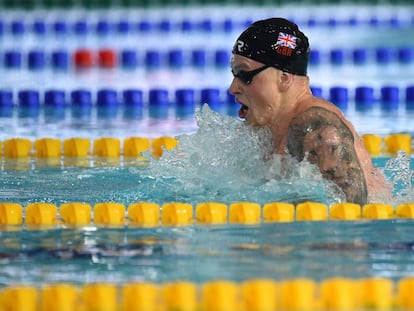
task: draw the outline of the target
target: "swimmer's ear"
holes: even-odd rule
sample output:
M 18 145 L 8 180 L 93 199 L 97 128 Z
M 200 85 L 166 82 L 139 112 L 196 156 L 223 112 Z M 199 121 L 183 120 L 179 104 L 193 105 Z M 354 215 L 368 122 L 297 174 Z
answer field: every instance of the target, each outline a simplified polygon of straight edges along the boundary
M 292 84 L 293 82 L 293 74 L 285 72 L 282 72 L 280 76 L 280 89 L 282 92 L 287 91 Z

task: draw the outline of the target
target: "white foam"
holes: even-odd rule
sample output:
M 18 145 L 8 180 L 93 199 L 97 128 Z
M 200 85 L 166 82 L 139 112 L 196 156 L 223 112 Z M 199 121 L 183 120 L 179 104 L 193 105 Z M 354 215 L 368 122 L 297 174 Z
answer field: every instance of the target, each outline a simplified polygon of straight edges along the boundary
M 206 201 L 218 201 L 230 203 L 236 201 L 252 201 L 262 203 L 273 201 L 298 202 L 306 200 L 315 200 L 330 204 L 336 202 L 343 201 L 345 197 L 342 191 L 333 183 L 323 179 L 317 167 L 305 161 L 299 163 L 289 156 L 275 155 L 270 130 L 264 127 L 256 128 L 246 126 L 244 122 L 236 118 L 222 115 L 211 110 L 205 105 L 196 114 L 198 129 L 196 133 L 178 136 L 179 144 L 177 148 L 170 152 L 165 152 L 161 159 L 152 161 L 149 170 L 149 174 L 155 181 L 153 190 L 158 198 L 167 196 L 169 200 L 174 199 L 184 200 L 188 198 L 192 203 Z

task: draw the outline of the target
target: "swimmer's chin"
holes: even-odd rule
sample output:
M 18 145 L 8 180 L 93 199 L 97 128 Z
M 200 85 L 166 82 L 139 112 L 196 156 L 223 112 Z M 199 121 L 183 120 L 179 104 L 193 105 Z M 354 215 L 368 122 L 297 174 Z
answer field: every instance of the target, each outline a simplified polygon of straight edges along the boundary
M 258 128 L 256 127 L 261 127 L 261 125 L 256 122 L 253 121 L 248 118 L 241 118 L 245 125 L 251 127 Z

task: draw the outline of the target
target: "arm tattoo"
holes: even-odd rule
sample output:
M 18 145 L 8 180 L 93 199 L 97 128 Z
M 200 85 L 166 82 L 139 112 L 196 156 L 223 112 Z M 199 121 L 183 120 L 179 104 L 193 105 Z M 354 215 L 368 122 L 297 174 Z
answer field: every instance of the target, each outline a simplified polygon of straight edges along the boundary
M 347 197 L 347 201 L 362 204 L 366 204 L 367 200 L 367 187 L 366 182 L 362 168 L 355 150 L 353 134 L 347 125 L 334 113 L 322 107 L 312 107 L 295 117 L 289 125 L 287 146 L 290 154 L 295 157 L 298 161 L 302 161 L 306 155 L 308 162 L 318 165 L 323 177 L 332 181 L 342 188 Z

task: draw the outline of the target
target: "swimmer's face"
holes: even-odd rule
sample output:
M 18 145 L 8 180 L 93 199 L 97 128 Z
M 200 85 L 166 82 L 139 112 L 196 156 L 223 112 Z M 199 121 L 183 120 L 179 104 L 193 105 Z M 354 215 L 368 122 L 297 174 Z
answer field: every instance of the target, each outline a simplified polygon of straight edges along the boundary
M 243 82 L 242 79 L 237 77 L 240 73 L 244 76 L 249 76 L 248 72 L 264 67 L 263 64 L 240 55 L 232 55 L 231 67 L 234 77 L 229 89 L 230 93 L 235 95 L 236 101 L 242 105 L 239 111 L 239 117 L 246 120 L 247 124 L 262 126 L 271 124 L 277 113 L 278 107 L 279 92 L 277 86 L 277 80 L 278 70 L 272 67 L 264 68 L 250 79 L 250 83 Z
M 331 180 L 343 189 L 345 193 L 350 186 L 352 186 L 355 171 L 350 160 L 350 157 L 347 153 L 348 148 L 346 138 L 342 137 L 335 127 L 327 125 L 309 132 L 305 137 L 304 142 L 304 152 L 307 154 L 307 158 L 310 163 L 317 164 L 324 178 Z

